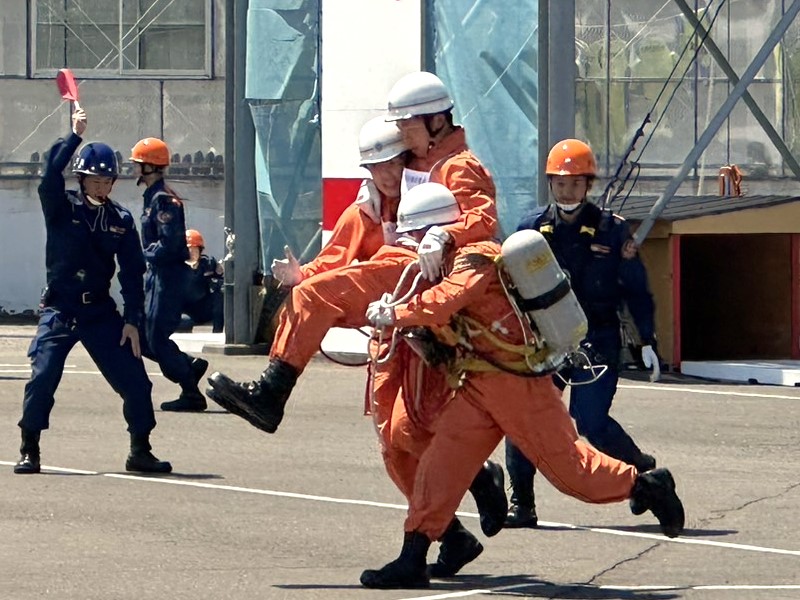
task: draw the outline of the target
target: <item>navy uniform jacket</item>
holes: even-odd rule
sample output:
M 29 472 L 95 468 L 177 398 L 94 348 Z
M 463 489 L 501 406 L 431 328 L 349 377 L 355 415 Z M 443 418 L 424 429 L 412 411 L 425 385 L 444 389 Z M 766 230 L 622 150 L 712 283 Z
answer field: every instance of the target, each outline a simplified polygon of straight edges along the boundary
M 167 268 L 171 266 L 183 265 L 189 257 L 185 234 L 185 217 L 182 201 L 165 189 L 165 183 L 163 178 L 147 188 L 144 193 L 142 221 L 142 242 L 145 258 L 150 265 L 157 268 Z
M 655 342 L 654 305 L 643 263 L 638 256 L 632 259 L 623 259 L 621 255 L 623 245 L 631 236 L 628 224 L 620 216 L 608 214 L 604 216 L 601 208 L 587 201 L 573 223 L 568 223 L 560 218 L 554 205 L 543 207 L 523 218 L 517 229 L 534 229 L 540 231 L 548 241 L 561 267 L 569 274 L 572 287 L 588 319 L 590 331 L 605 326 L 619 327 L 618 310 L 624 301 L 627 305 L 638 329 L 643 344 L 651 344 Z M 601 245 L 610 248 L 608 253 L 601 252 Z
M 138 325 L 142 315 L 144 299 L 143 280 L 145 265 L 133 216 L 127 209 L 110 200 L 96 208 L 87 207 L 82 192 L 65 189 L 64 170 L 82 139 L 73 133 L 66 140 L 59 139 L 50 150 L 43 178 L 38 189 L 46 227 L 47 305 L 66 311 L 108 299 L 110 283 L 119 264 L 118 278 L 124 303 L 123 317 L 126 323 Z
M 199 263 L 196 269 L 190 269 L 190 274 L 186 281 L 185 300 L 185 304 L 193 304 L 202 300 L 211 293 L 218 293 L 221 291 L 222 279 L 222 275 L 216 272 L 218 264 L 216 258 L 203 254 L 199 258 Z

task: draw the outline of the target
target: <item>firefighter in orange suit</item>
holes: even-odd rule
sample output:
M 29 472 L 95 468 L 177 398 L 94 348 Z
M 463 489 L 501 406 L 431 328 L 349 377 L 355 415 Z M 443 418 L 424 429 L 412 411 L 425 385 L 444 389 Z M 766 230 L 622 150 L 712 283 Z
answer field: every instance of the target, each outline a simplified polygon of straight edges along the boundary
M 286 259 L 274 260 L 271 266 L 272 273 L 283 285 L 293 287 L 313 276 L 317 276 L 339 267 L 370 258 L 385 244 L 393 244 L 397 209 L 400 198 L 400 182 L 408 157 L 408 150 L 396 125 L 388 122 L 382 117 L 375 117 L 362 126 L 359 136 L 360 165 L 369 171 L 371 177 L 362 181 L 356 200 L 345 209 L 338 219 L 329 240 L 316 257 L 308 263 L 301 265 L 286 246 Z M 322 280 L 316 279 L 313 285 L 319 285 Z
M 442 282 L 394 306 L 384 299 L 371 303 L 366 316 L 376 327 L 441 327 L 439 335 L 454 345 L 454 356 L 448 368 L 458 386 L 436 421 L 435 432 L 419 464 L 405 527 L 405 535 L 400 557 L 380 569 L 364 571 L 360 582 L 369 588 L 415 588 L 429 585 L 426 556 L 430 542 L 443 536 L 473 476 L 505 435 L 509 437 L 559 491 L 589 503 L 609 503 L 630 499 L 634 515 L 650 510 L 656 515 L 666 536 L 676 537 L 684 527 L 684 512 L 670 471 L 661 468 L 640 473 L 634 467 L 602 453 L 582 441 L 550 376 L 522 376 L 534 374 L 527 366 L 545 348 L 534 348 L 524 342 L 534 336 L 526 322 L 511 305 L 496 263 L 501 247 L 494 241 L 483 241 L 447 252 L 447 273 Z M 429 223 L 419 222 L 419 229 L 411 228 L 416 240 L 423 240 Z M 400 207 L 400 219 L 408 208 L 404 199 Z
M 304 268 L 291 258 L 273 263 L 273 273 L 283 282 L 295 284 L 289 304 L 283 313 L 273 344 L 270 363 L 259 381 L 241 384 L 220 373 L 212 374 L 208 396 L 263 430 L 273 433 L 282 419 L 285 404 L 298 376 L 317 349 L 327 330 L 333 326 L 358 326 L 366 324 L 363 313 L 368 303 L 396 284 L 405 266 L 417 258 L 415 252 L 403 262 L 396 257 L 397 249 L 384 249 L 369 261 L 326 271 L 304 280 Z M 452 102 L 446 89 L 439 79 L 428 73 L 416 73 L 401 79 L 390 94 L 389 107 L 402 107 L 401 120 L 430 120 L 432 133 L 419 150 L 420 160 L 429 159 L 434 168 L 421 174 L 421 182 L 432 177 L 447 181 L 457 192 L 460 208 L 458 217 L 442 235 L 443 242 L 461 243 L 468 235 L 479 239 L 494 235 L 497 221 L 494 203 L 494 185 L 489 174 L 465 147 L 463 130 L 452 125 Z M 488 462 L 477 477 L 471 490 L 476 499 L 484 532 L 490 535 L 497 533 L 502 525 L 494 514 L 508 503 L 494 491 L 502 488 L 502 470 Z M 408 366 L 394 359 L 387 368 L 376 374 L 375 392 L 377 413 L 374 418 L 381 424 L 389 421 L 402 377 Z M 384 456 L 389 474 L 404 494 L 408 494 L 416 463 L 412 455 L 412 467 L 404 470 L 402 478 L 396 475 L 392 450 L 396 446 L 384 443 Z M 467 560 L 467 554 L 461 553 L 441 573 L 452 574 Z M 461 527 L 462 541 L 469 537 L 473 556 L 478 542 Z M 387 229 L 384 217 L 384 241 L 390 241 L 391 229 Z M 381 432 L 388 435 L 390 428 L 384 427 Z M 435 256 L 436 245 L 431 243 L 431 248 Z
M 497 234 L 497 215 L 494 183 L 489 173 L 468 147 L 464 128 L 454 125 L 452 113 L 453 103 L 445 84 L 434 74 L 426 72 L 415 72 L 402 77 L 393 87 L 389 94 L 387 119 L 396 122 L 407 145 L 414 156 L 404 172 L 403 189 L 406 190 L 421 182 L 430 181 L 443 184 L 454 194 L 462 213 L 455 223 L 443 227 L 435 226 L 430 228 L 419 246 L 420 267 L 424 277 L 433 282 L 440 276 L 444 248 L 449 244 L 459 247 L 471 242 L 495 238 Z
M 396 249 L 381 256 L 382 250 L 368 261 L 325 272 L 323 280 L 309 280 L 309 285 L 300 284 L 293 289 L 290 303 L 283 313 L 273 344 L 268 365 L 258 381 L 239 383 L 218 372 L 210 375 L 208 392 L 217 402 L 221 401 L 233 406 L 232 411 L 251 416 L 253 424 L 273 433 L 283 417 L 284 407 L 299 375 L 316 352 L 322 339 L 331 326 L 364 326 L 364 311 L 369 302 L 379 299 L 382 293 L 396 285 L 404 266 L 393 255 Z M 419 171 L 404 173 L 404 183 L 407 188 L 426 179 L 439 180 L 455 194 L 461 213 L 458 220 L 444 227 L 432 227 L 418 248 L 420 268 L 426 278 L 433 281 L 438 275 L 445 246 L 492 238 L 496 233 L 497 217 L 494 199 L 495 189 L 490 175 L 463 145 L 463 131 L 452 125 L 452 101 L 444 84 L 434 74 L 420 72 L 406 75 L 395 84 L 389 94 L 387 118 L 397 122 L 405 142 L 420 161 L 436 161 L 427 172 Z M 443 142 L 448 138 L 459 143 L 452 146 Z

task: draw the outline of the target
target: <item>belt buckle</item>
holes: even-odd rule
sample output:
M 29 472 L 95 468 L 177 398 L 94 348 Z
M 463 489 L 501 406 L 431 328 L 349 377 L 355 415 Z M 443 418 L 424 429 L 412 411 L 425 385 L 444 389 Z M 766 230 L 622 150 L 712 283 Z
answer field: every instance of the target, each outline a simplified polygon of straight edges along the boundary
M 90 304 L 91 304 L 92 300 L 90 296 L 91 292 L 86 291 L 88 292 L 83 292 L 81 295 L 81 303 L 85 305 Z

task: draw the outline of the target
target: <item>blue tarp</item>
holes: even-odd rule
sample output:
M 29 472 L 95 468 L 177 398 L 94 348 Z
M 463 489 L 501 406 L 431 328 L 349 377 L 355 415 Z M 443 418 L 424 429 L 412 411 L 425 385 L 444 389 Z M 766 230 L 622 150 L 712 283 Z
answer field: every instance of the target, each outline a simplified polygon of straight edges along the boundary
M 428 19 L 434 34 L 434 63 L 436 73 L 446 82 L 454 99 L 456 120 L 465 126 L 469 143 L 472 149 L 493 174 L 498 190 L 498 206 L 503 231 L 507 234 L 513 232 L 522 215 L 537 204 L 538 152 L 537 108 L 538 102 L 538 0 L 518 0 L 514 2 L 447 0 L 429 0 L 428 7 L 430 14 Z

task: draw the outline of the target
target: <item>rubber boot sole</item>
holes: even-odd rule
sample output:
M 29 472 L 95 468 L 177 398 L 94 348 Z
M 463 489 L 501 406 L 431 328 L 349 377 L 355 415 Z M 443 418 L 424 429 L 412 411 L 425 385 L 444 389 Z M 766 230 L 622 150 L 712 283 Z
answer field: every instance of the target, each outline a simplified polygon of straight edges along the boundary
M 22 462 L 18 463 L 14 466 L 14 474 L 37 474 L 41 472 L 41 465 L 38 463 L 34 463 L 27 461 Z
M 241 398 L 235 391 L 231 389 L 235 382 L 225 375 L 218 373 L 212 378 L 208 378 L 209 387 L 206 391 L 206 395 L 227 411 L 245 420 L 255 427 L 268 433 L 274 433 L 279 425 L 271 419 L 264 419 L 250 402 Z

